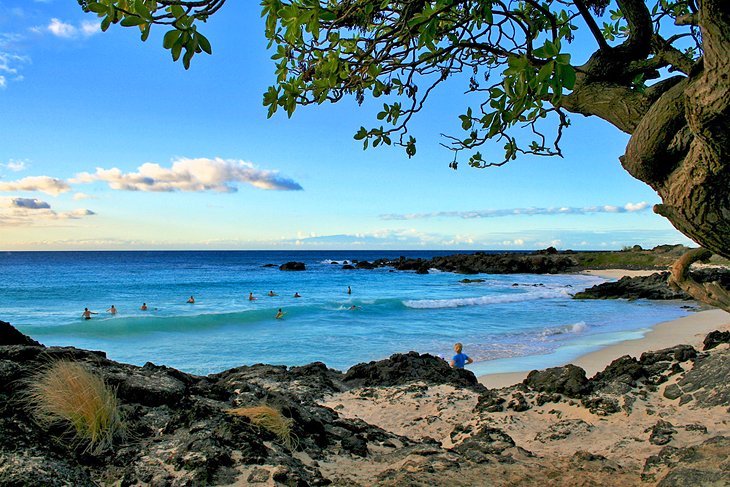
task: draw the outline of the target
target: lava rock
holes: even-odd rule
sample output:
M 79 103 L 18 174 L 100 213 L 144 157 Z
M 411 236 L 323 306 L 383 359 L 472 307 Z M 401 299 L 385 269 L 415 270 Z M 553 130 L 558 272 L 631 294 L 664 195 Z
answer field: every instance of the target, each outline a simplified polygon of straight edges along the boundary
M 0 346 L 15 345 L 34 346 L 43 347 L 43 345 L 20 332 L 8 322 L 0 321 Z
M 347 371 L 343 379 L 344 383 L 351 387 L 365 387 L 401 385 L 421 381 L 431 384 L 448 384 L 480 391 L 485 389 L 480 385 L 472 372 L 464 369 L 451 368 L 446 361 L 428 354 L 420 354 L 416 352 L 410 352 L 406 354 L 394 354 L 388 359 L 355 365 Z
M 295 262 L 291 261 L 293 262 L 288 262 L 283 264 L 279 266 L 279 269 L 283 271 L 302 271 L 306 270 L 305 264 L 301 262 Z
M 705 338 L 703 342 L 703 350 L 709 350 L 715 348 L 719 345 L 725 343 L 730 343 L 730 331 L 720 331 L 716 330 L 709 333 Z
M 561 367 L 549 368 L 541 371 L 535 370 L 531 371 L 522 383 L 539 392 L 564 394 L 569 397 L 578 398 L 588 391 L 589 387 L 589 381 L 587 380 L 585 370 L 572 364 Z

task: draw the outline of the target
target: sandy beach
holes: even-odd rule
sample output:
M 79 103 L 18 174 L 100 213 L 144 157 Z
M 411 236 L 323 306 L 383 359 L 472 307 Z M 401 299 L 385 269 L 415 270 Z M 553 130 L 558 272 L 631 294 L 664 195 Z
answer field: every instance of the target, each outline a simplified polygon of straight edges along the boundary
M 628 340 L 611 345 L 595 352 L 589 353 L 570 362 L 585 369 L 588 377 L 603 369 L 614 360 L 626 354 L 638 358 L 644 351 L 657 350 L 680 344 L 687 344 L 700 348 L 703 338 L 712 330 L 730 330 L 730 314 L 718 309 L 700 311 L 679 319 L 658 324 L 642 338 L 635 340 Z M 530 371 L 526 371 L 483 375 L 478 377 L 479 382 L 490 388 L 498 388 L 510 386 L 522 382 Z M 582 274 L 604 277 L 610 279 L 618 279 L 624 276 L 639 276 L 650 275 L 656 271 L 645 270 L 601 269 L 603 270 L 585 270 Z

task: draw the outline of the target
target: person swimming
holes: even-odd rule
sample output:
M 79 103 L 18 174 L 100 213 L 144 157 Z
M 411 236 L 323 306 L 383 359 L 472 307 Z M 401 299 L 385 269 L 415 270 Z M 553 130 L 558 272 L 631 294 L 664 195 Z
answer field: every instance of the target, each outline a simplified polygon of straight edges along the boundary
M 272 289 L 270 292 L 269 290 L 268 296 L 274 297 L 272 296 L 278 296 L 278 294 L 274 293 Z
M 298 292 L 294 292 L 296 293 L 292 296 L 295 298 L 301 298 L 301 294 L 300 296 Z
M 108 312 L 112 315 L 116 315 L 117 314 L 117 310 L 114 305 L 110 305 L 112 306 L 106 311 Z
M 281 308 L 279 308 L 277 313 L 275 317 L 275 319 L 279 319 L 283 318 L 283 317 L 286 313 L 287 312 L 283 312 Z
M 188 298 L 187 303 L 194 304 L 195 302 L 194 296 L 191 295 L 189 299 Z
M 254 297 L 252 292 L 250 292 L 249 295 L 248 300 L 251 301 L 258 299 Z
M 148 309 L 147 305 L 145 304 L 147 303 L 143 303 L 143 304 L 140 308 L 140 310 L 145 311 L 149 310 Z
M 86 308 L 82 314 L 82 317 L 87 320 L 91 319 L 91 315 L 94 314 L 99 314 L 95 312 L 92 312 Z

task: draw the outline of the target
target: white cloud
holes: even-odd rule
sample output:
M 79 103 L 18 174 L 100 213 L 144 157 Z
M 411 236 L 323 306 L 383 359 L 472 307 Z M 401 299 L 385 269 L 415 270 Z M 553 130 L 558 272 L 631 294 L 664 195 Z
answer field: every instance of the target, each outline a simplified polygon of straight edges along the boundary
M 63 22 L 56 18 L 52 18 L 50 23 L 47 27 L 47 30 L 57 37 L 67 38 L 71 38 L 76 35 L 77 29 L 73 25 Z
M 384 214 L 379 217 L 384 220 L 409 220 L 435 218 L 459 218 L 464 219 L 491 218 L 511 216 L 530 215 L 562 215 L 566 214 L 579 215 L 594 213 L 627 213 L 643 211 L 649 208 L 649 203 L 645 202 L 638 203 L 628 203 L 623 206 L 604 205 L 600 206 L 578 207 L 551 207 L 543 208 L 533 207 L 523 208 L 476 210 L 472 211 L 447 211 L 427 213 L 403 214 Z
M 22 56 L 8 52 L 0 51 L 0 88 L 6 88 L 9 81 L 22 81 L 23 77 L 19 73 L 19 69 L 21 69 L 22 65 L 30 63 L 30 58 L 27 56 Z M 2 47 L 1 42 L 0 47 Z
M 302 190 L 301 186 L 296 182 L 278 175 L 278 172 L 258 169 L 251 163 L 240 160 L 232 160 L 200 158 L 193 159 L 181 158 L 174 161 L 171 167 L 166 168 L 154 163 L 146 163 L 140 166 L 136 172 L 124 173 L 118 168 L 107 169 L 97 168 L 95 173 L 82 172 L 69 182 L 76 183 L 91 183 L 95 181 L 105 181 L 111 188 L 117 190 L 156 192 L 173 192 L 177 191 L 190 192 L 212 191 L 219 192 L 237 192 L 237 183 L 245 183 L 260 189 L 273 190 Z
M 57 18 L 52 18 L 46 29 L 49 32 L 54 36 L 67 39 L 71 39 L 81 37 L 89 37 L 101 32 L 99 23 L 95 21 L 90 21 L 86 20 L 81 22 L 78 27 L 62 21 Z
M 79 192 L 78 192 L 73 195 L 73 199 L 77 201 L 82 200 L 92 199 L 96 199 L 96 198 L 92 196 L 85 193 Z
M 80 30 L 84 36 L 91 36 L 96 34 L 101 33 L 100 23 L 96 21 L 90 21 L 86 20 L 81 23 Z
M 62 193 L 67 192 L 71 190 L 70 186 L 63 180 L 46 176 L 35 176 L 23 178 L 17 181 L 4 182 L 0 181 L 0 192 L 5 191 L 38 191 L 55 196 Z
M 19 172 L 27 169 L 27 162 L 19 159 L 19 161 L 11 159 L 5 164 L 0 163 L 0 168 L 5 168 L 11 171 L 15 172 Z
M 0 225 L 7 226 L 30 226 L 41 225 L 64 220 L 75 220 L 96 214 L 88 209 L 75 209 L 70 211 L 58 212 L 52 209 L 50 204 L 42 200 L 32 198 L 10 197 L 0 197 Z

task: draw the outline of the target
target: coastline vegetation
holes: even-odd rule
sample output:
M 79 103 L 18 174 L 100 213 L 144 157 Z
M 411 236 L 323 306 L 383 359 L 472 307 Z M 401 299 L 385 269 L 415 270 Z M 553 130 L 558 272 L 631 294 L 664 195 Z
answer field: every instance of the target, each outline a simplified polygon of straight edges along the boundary
M 28 390 L 27 400 L 36 421 L 47 430 L 57 425 L 61 425 L 81 443 L 86 445 L 84 452 L 98 454 L 112 445 L 114 437 L 122 433 L 124 428 L 115 391 L 106 384 L 101 376 L 91 371 L 83 364 L 67 360 L 58 360 L 41 371 L 31 379 Z
M 293 420 L 284 416 L 280 411 L 268 405 L 262 404 L 262 405 L 250 407 L 244 407 L 228 410 L 227 413 L 248 418 L 253 425 L 265 429 L 278 437 L 281 442 L 287 449 L 292 450 L 296 449 L 298 442 L 296 435 L 291 431 Z

